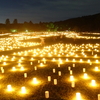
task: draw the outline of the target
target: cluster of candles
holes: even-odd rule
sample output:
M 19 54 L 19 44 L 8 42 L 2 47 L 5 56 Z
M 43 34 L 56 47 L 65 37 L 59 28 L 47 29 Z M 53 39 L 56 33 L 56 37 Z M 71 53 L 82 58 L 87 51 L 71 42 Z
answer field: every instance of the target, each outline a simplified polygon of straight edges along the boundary
M 94 66 L 94 73 L 99 72 L 100 70 L 98 64 L 99 66 L 99 62 L 100 56 L 99 58 L 100 48 L 100 44 L 96 43 L 97 44 L 86 44 L 76 45 L 59 43 L 50 46 L 46 46 L 41 49 L 39 48 L 22 51 L 16 51 L 11 54 L 7 55 L 1 55 L 0 58 L 0 66 L 1 64 L 0 71 L 1 71 L 0 75 L 8 75 L 5 73 L 9 73 L 11 74 L 15 72 L 15 73 L 19 71 L 19 75 L 21 73 L 23 73 L 23 78 L 27 79 L 29 77 L 28 74 L 32 67 L 34 67 L 34 71 L 36 71 L 40 69 L 40 68 L 44 68 L 44 69 L 48 67 L 48 62 L 55 63 L 59 69 L 58 71 L 57 69 L 53 67 L 52 70 L 52 74 L 58 73 L 58 76 L 56 77 L 62 77 L 63 71 L 60 70 L 61 69 L 63 64 L 70 63 L 72 64 L 72 67 L 70 66 L 65 66 L 68 67 L 69 75 L 69 79 L 71 86 L 71 88 L 76 88 L 76 83 L 79 77 L 75 77 L 73 73 L 74 73 L 74 70 L 72 68 L 76 68 L 77 63 L 83 64 L 86 63 L 90 66 L 94 64 L 97 64 L 97 66 Z M 0 50 L 6 51 L 7 50 L 11 50 L 17 48 L 21 49 L 21 47 L 28 47 L 36 45 L 39 45 L 39 43 L 27 42 L 28 43 L 22 42 L 18 41 L 20 40 L 23 40 L 24 38 L 17 38 L 10 37 L 12 38 L 6 38 L 0 41 L 0 44 L 2 44 Z M 94 88 L 98 87 L 96 80 L 89 76 L 88 72 L 85 70 L 88 70 L 84 67 L 83 67 L 80 69 L 84 72 L 82 74 L 83 76 L 81 77 L 85 79 L 83 80 L 90 80 L 90 86 Z M 53 79 L 52 75 L 48 75 L 50 76 L 47 76 L 47 81 L 50 82 L 54 81 L 53 82 L 54 85 L 58 85 L 59 83 L 58 79 L 56 78 Z M 35 77 L 32 79 L 32 83 L 35 85 L 39 85 L 40 79 L 39 81 L 37 77 Z M 27 92 L 27 87 L 25 86 L 20 87 L 21 90 L 20 90 L 22 94 L 26 94 Z M 7 84 L 7 91 L 12 92 L 13 92 L 13 87 L 10 83 L 8 86 Z M 81 94 L 82 93 L 78 92 L 76 94 L 76 100 L 82 100 Z M 50 91 L 46 90 L 44 93 L 45 97 L 46 98 L 50 98 Z M 34 63 L 34 62 L 37 62 L 35 66 Z M 25 63 L 29 61 L 31 63 Z M 100 95 L 98 95 L 98 99 L 99 97 L 100 99 Z M 2 78 L 0 78 L 1 80 L 2 82 Z M 27 37 L 25 38 L 26 40 L 27 38 Z M 4 40 L 4 44 L 3 42 Z
M 25 38 L 24 40 L 24 37 L 8 37 L 10 38 L 6 37 L 4 38 L 0 38 L 0 43 L 1 47 L 0 45 L 0 51 L 7 51 L 17 49 L 19 49 L 23 47 L 28 47 L 40 45 L 40 43 L 32 42 L 25 42 L 23 41 L 31 38 Z

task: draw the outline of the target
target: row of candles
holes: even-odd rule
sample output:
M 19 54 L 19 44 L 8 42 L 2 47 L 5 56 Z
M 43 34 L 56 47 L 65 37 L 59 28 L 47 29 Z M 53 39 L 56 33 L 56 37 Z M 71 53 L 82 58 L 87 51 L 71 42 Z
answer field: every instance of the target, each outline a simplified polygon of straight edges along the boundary
M 11 37 L 7 38 L 9 37 L 1 38 L 0 37 L 0 42 L 1 48 L 0 46 L 0 51 L 6 51 L 10 50 L 19 49 L 22 47 L 28 47 L 40 45 L 40 43 L 32 42 L 24 42 L 20 40 L 25 40 L 33 38 L 31 36 L 30 38 L 26 37 L 24 39 L 24 35 L 23 37 Z
M 1 67 L 1 72 L 4 73 L 5 73 L 5 70 L 3 69 L 7 68 L 5 66 L 9 63 L 7 62 L 12 63 L 13 63 L 12 61 L 16 62 L 18 61 L 17 65 L 19 66 L 17 67 L 12 67 L 12 69 L 10 70 L 15 71 L 21 70 L 24 71 L 29 71 L 24 69 L 26 69 L 26 67 L 23 67 L 22 64 L 27 60 L 29 59 L 26 57 L 31 55 L 29 54 L 34 54 L 29 58 L 30 64 L 30 65 L 34 65 L 33 63 L 35 58 L 35 61 L 37 61 L 38 62 L 40 67 L 43 67 L 46 63 L 47 65 L 49 61 L 53 61 L 53 63 L 58 63 L 58 67 L 62 67 L 61 64 L 65 64 L 69 62 L 73 62 L 74 64 L 71 66 L 75 67 L 75 63 L 83 62 L 84 63 L 89 63 L 91 65 L 93 63 L 98 63 L 99 65 L 99 60 L 97 59 L 93 61 L 91 60 L 91 56 L 89 56 L 88 52 L 89 50 L 89 53 L 90 51 L 93 58 L 94 56 L 94 59 L 98 57 L 99 59 L 99 56 L 94 52 L 98 53 L 99 51 L 99 46 L 97 43 L 93 48 L 92 45 L 86 45 L 87 49 L 81 50 L 82 47 L 85 47 L 85 45 L 77 46 L 76 47 L 70 44 L 71 45 L 57 44 L 55 45 L 53 45 L 48 47 L 44 47 L 43 50 L 43 51 L 39 49 L 29 50 L 18 52 L 14 52 L 13 55 L 14 55 L 13 57 L 6 56 L 1 56 L 1 59 L 0 60 L 3 67 Z M 60 51 L 64 57 L 65 53 L 66 53 L 67 57 L 74 57 L 72 56 L 77 57 L 85 57 L 85 59 L 81 58 L 78 60 L 75 58 L 74 58 L 71 60 L 68 58 L 66 58 L 65 62 L 64 60 L 60 58 L 56 59 L 51 57 L 56 53 L 57 55 Z M 75 82 L 76 84 L 75 77 L 73 75 L 73 71 L 70 66 L 68 68 L 70 75 L 69 79 L 71 83 L 71 87 L 74 88 L 75 88 Z M 36 59 L 35 57 L 39 57 L 40 54 L 45 52 L 45 54 L 53 55 L 51 56 L 49 56 L 53 59 L 51 60 L 46 59 L 48 58 L 39 58 L 43 60 L 36 60 L 37 58 Z M 57 85 L 58 83 L 58 79 L 52 79 L 52 76 L 47 76 L 48 83 L 49 82 L 51 82 L 53 80 L 54 85 Z M 86 72 L 86 68 L 83 68 L 83 78 L 88 79 L 88 74 Z M 22 88 L 21 86 L 21 92 L 24 93 L 22 94 L 27 93 L 27 89 L 24 85 Z M 94 79 L 90 81 L 91 85 L 91 86 L 95 87 L 96 85 L 96 79 L 95 81 Z M 81 95 L 80 93 L 76 93 L 76 100 L 81 100 L 80 97 L 81 99 Z M 49 98 L 50 94 L 49 96 L 49 91 L 45 91 L 45 98 Z M 12 91 L 12 86 L 9 84 L 7 87 L 8 92 L 9 91 Z M 63 76 L 62 75 L 62 73 L 59 69 L 58 74 L 59 77 Z M 53 68 L 52 71 L 53 73 L 57 73 L 56 68 Z M 99 71 L 99 67 L 95 67 L 94 69 L 95 71 Z M 27 78 L 28 76 L 26 72 L 24 74 L 24 78 Z M 67 47 L 69 46 L 68 50 L 64 50 L 67 48 L 64 49 L 64 46 Z M 32 80 L 35 80 L 35 84 L 37 84 L 37 78 L 36 78 Z M 34 70 L 38 70 L 38 66 L 37 68 L 35 65 Z M 39 53 L 37 52 L 41 52 L 37 55 L 35 55 L 35 53 Z M 74 48 L 70 50 L 71 47 L 72 47 Z M 23 54 L 25 53 L 25 58 Z M 54 51 L 54 53 L 50 52 L 53 51 Z M 67 52 L 68 52 L 70 53 L 67 54 Z M 88 55 L 84 54 L 87 53 Z M 57 49 L 54 48 L 58 47 L 57 48 Z M 90 47 L 90 49 L 87 48 Z M 84 51 L 87 50 L 88 50 L 88 51 Z M 88 58 L 89 57 L 90 57 L 90 59 Z M 97 49 L 94 49 L 95 48 Z M 76 49 L 78 50 L 75 50 Z M 81 55 L 82 53 L 82 56 Z M 75 55 L 77 56 L 74 56 Z M 10 61 L 12 62 L 9 62 Z M 42 62 L 43 61 L 43 64 Z M 34 58 L 33 57 L 34 56 Z

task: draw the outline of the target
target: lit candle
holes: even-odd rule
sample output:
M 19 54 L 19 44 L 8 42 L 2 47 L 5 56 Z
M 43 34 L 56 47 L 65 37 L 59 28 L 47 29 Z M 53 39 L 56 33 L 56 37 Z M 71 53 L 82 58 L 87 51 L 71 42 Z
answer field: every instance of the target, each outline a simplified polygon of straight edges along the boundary
M 56 72 L 54 68 L 53 71 L 54 74 Z
M 40 63 L 40 66 L 43 66 L 43 63 Z
M 73 73 L 71 69 L 70 72 L 71 76 Z
M 76 100 L 81 100 L 81 96 L 80 93 L 76 93 Z
M 45 91 L 45 98 L 49 98 L 49 91 Z
M 96 60 L 96 64 L 97 63 L 100 61 Z
M 37 70 L 37 67 L 35 65 L 34 70 Z
M 71 87 L 75 87 L 75 82 L 73 80 L 71 83 Z
M 58 67 L 60 67 L 60 64 L 58 64 Z
M 14 67 L 12 67 L 12 70 L 15 71 L 17 69 Z
M 83 72 L 86 72 L 86 70 L 87 69 L 83 68 Z
M 74 76 L 70 76 L 70 81 L 74 81 Z
M 54 85 L 57 85 L 57 79 L 54 79 Z
M 8 91 L 12 91 L 12 89 L 11 85 L 7 85 L 7 89 Z
M 88 78 L 87 73 L 84 73 L 84 78 L 87 79 Z
M 24 78 L 26 78 L 27 77 L 27 73 L 24 73 Z
M 58 71 L 58 76 L 61 76 L 61 71 Z
M 71 69 L 70 65 L 68 68 L 69 72 Z
M 80 59 L 80 63 L 81 62 L 84 60 Z
M 95 71 L 98 71 L 98 67 L 95 67 Z
M 31 65 L 34 63 L 30 62 Z
M 51 81 L 51 76 L 48 76 L 48 81 Z
M 33 78 L 33 83 L 36 84 L 38 83 L 37 78 Z
M 68 61 L 68 59 L 65 60 Z
M 96 86 L 96 84 L 95 80 L 92 80 L 91 83 L 92 86 Z
M 100 94 L 98 94 L 98 100 L 100 100 Z
M 40 60 L 38 60 L 38 63 L 40 63 Z
M 20 71 L 21 69 L 23 72 L 24 68 L 25 67 L 20 67 Z
M 4 73 L 4 69 L 2 69 L 1 72 Z
M 25 94 L 26 92 L 26 88 L 25 87 L 21 87 L 21 93 Z
M 75 67 L 75 64 L 73 64 L 73 67 Z

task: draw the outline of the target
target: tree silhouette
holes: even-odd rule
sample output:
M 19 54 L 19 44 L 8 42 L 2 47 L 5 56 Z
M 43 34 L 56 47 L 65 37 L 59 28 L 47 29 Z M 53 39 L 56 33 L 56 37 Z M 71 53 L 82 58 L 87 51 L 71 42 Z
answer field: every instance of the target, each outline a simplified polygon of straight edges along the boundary
M 17 19 L 14 19 L 13 24 L 18 24 L 18 23 Z
M 10 20 L 8 19 L 6 19 L 5 24 L 8 25 L 10 24 Z

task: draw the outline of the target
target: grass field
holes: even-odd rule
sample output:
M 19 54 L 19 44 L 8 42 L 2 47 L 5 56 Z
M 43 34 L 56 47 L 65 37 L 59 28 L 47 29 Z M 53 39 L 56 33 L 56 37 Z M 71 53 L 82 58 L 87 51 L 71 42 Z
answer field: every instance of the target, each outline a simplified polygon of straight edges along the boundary
M 53 37 L 49 37 L 45 39 L 45 46 L 40 46 L 40 40 L 38 39 L 33 39 L 21 40 L 22 43 L 32 42 L 36 42 L 39 44 L 37 45 L 29 45 L 29 47 L 26 43 L 26 47 L 22 47 L 23 43 L 19 48 L 15 48 L 11 50 L 4 50 L 0 52 L 0 100 L 98 100 L 98 94 L 100 94 L 100 40 L 87 39 L 77 39 L 75 40 L 71 38 L 67 38 L 65 37 L 61 40 L 58 36 L 56 41 L 53 41 Z M 45 91 L 49 91 L 49 98 L 45 98 Z M 12 89 L 8 91 L 7 85 L 11 85 L 12 88 L 9 89 Z M 52 78 L 49 82 L 48 80 L 48 76 Z M 25 87 L 25 88 L 22 92 L 21 87 Z M 77 98 L 76 93 L 80 93 L 80 94 Z M 96 81 L 93 83 L 94 82 L 91 83 L 92 80 Z M 19 45 L 16 46 L 19 47 Z M 35 78 L 37 79 L 32 79 Z

